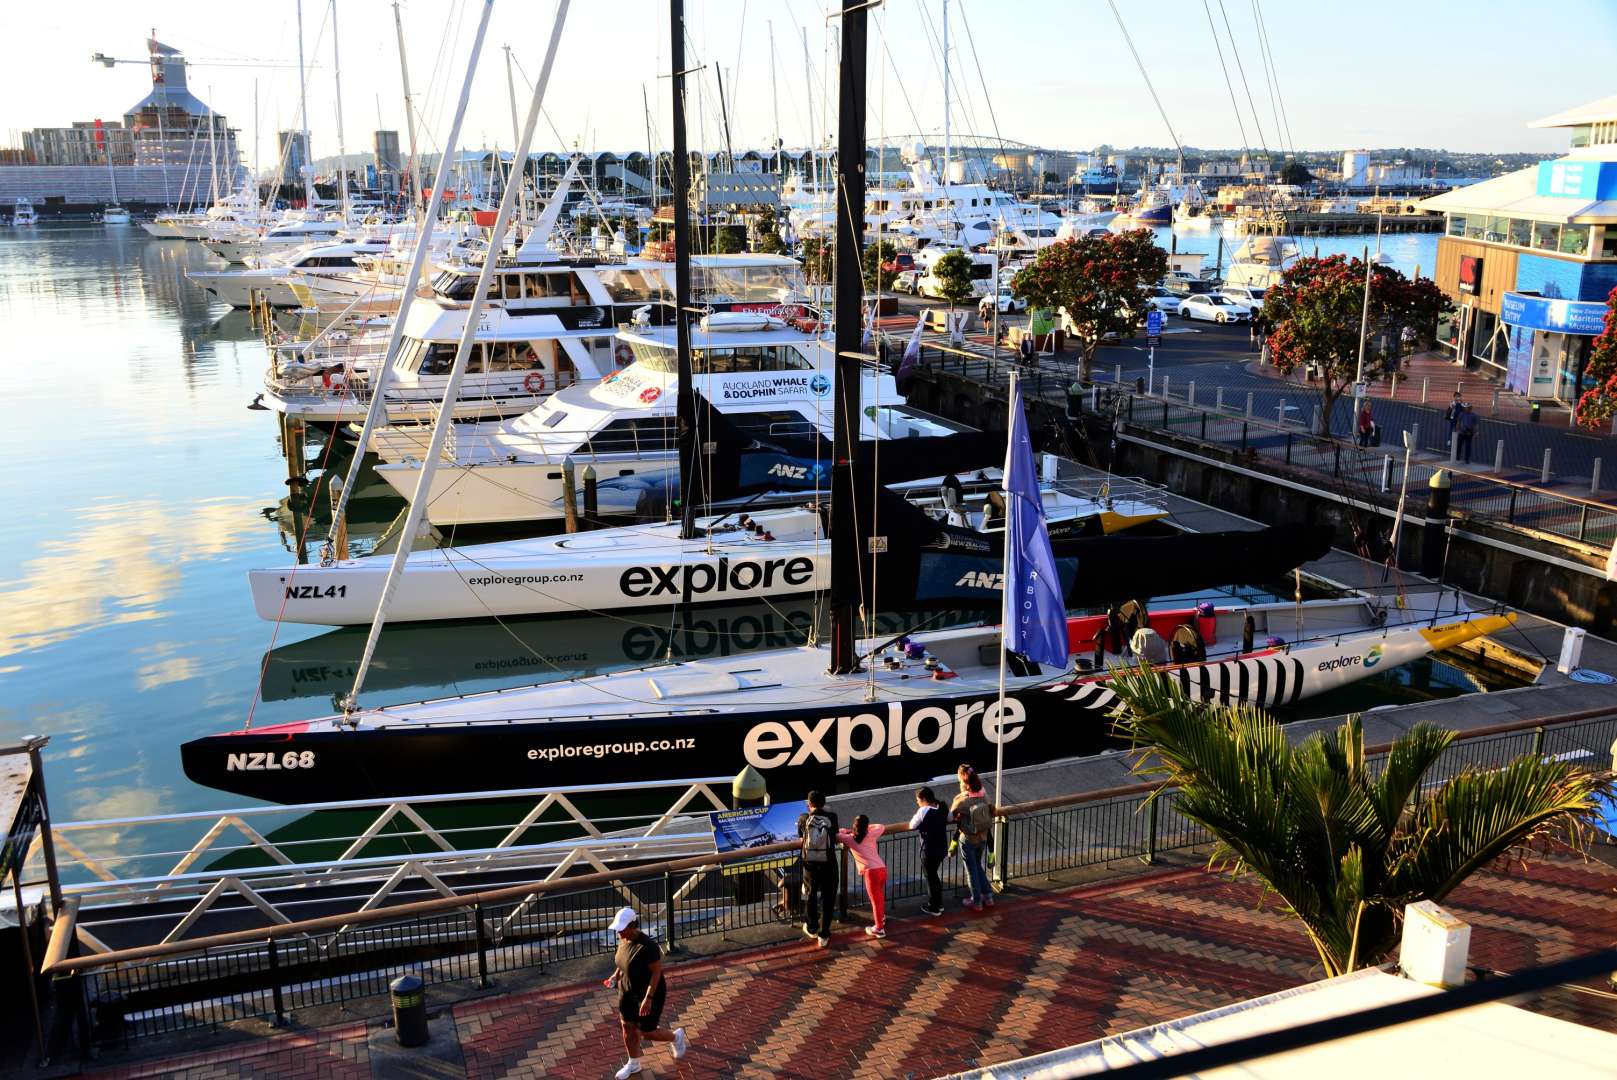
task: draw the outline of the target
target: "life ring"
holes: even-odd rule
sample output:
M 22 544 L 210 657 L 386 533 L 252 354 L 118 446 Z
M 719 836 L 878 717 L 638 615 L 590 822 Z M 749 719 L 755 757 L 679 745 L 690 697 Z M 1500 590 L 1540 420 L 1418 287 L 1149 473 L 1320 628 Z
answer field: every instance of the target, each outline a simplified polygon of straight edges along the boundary
M 537 371 L 530 371 L 524 378 L 524 386 L 529 393 L 537 393 L 542 391 L 545 386 L 545 378 L 543 374 Z
M 618 342 L 614 349 L 614 357 L 616 362 L 619 367 L 625 367 L 633 361 L 633 354 L 632 350 L 628 344 L 624 342 Z

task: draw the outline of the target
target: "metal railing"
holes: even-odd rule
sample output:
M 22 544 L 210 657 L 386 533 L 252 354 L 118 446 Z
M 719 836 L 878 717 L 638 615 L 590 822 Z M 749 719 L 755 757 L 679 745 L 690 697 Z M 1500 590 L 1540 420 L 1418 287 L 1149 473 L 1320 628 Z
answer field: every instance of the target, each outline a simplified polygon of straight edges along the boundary
M 495 973 L 610 953 L 616 946 L 606 926 L 615 908 L 632 904 L 669 949 L 690 938 L 795 921 L 793 894 L 798 886 L 796 844 L 705 855 L 286 923 L 106 954 L 73 956 L 80 900 L 71 897 L 55 922 L 41 972 L 54 976 L 77 1020 L 81 1046 L 262 1016 L 283 1023 L 289 1011 L 379 994 L 393 976 L 408 968 L 433 984 L 488 979 Z M 1003 807 L 996 823 L 994 877 L 1001 882 L 1043 876 L 1131 859 L 1152 863 L 1160 853 L 1206 845 L 1213 837 L 1177 812 L 1174 792 L 1154 782 Z M 1427 779 L 1436 785 L 1466 768 L 1493 768 L 1523 752 L 1553 757 L 1604 772 L 1617 726 L 1617 707 L 1461 732 Z M 877 842 L 889 869 L 888 895 L 896 900 L 920 895 L 924 888 L 917 837 L 898 822 Z M 844 861 L 842 911 L 867 902 L 861 882 L 848 873 Z M 944 863 L 945 882 L 956 896 L 965 890 L 964 867 L 953 858 Z M 1387 746 L 1369 748 L 1377 766 Z
M 1103 412 L 1109 404 L 1127 425 L 1141 431 L 1155 431 L 1233 451 L 1253 461 L 1274 462 L 1328 476 L 1344 490 L 1357 496 L 1395 498 L 1403 478 L 1403 451 L 1390 446 L 1362 448 L 1346 440 L 1309 435 L 1302 422 L 1277 422 L 1244 414 L 1245 398 L 1220 408 L 1160 396 L 1115 390 L 1092 396 Z M 1438 471 L 1447 470 L 1452 476 L 1451 507 L 1457 516 L 1535 532 L 1596 547 L 1610 547 L 1617 538 L 1617 507 L 1492 477 L 1447 461 L 1411 460 L 1407 481 L 1410 491 L 1419 494 Z

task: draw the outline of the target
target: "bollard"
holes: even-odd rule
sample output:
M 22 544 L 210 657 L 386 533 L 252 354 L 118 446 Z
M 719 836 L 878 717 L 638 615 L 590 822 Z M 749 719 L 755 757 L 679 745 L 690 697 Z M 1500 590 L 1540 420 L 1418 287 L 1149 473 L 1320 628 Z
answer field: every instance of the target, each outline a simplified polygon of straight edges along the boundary
M 1546 485 L 1550 482 L 1551 472 L 1551 449 L 1547 446 L 1543 453 L 1540 481 L 1540 485 Z
M 1380 492 L 1385 493 L 1390 492 L 1390 486 L 1393 463 L 1393 459 L 1391 455 L 1384 455 L 1380 484 Z
M 1562 646 L 1556 669 L 1563 674 L 1567 674 L 1579 667 L 1581 662 L 1581 654 L 1587 632 L 1583 628 L 1567 627 L 1564 633 Z
M 1495 387 L 1492 392 L 1492 399 L 1490 415 L 1494 417 L 1498 415 L 1499 396 L 1500 392 L 1499 388 Z
M 578 529 L 578 516 L 575 465 L 571 455 L 564 458 L 562 469 L 562 478 L 565 520 L 565 532 L 576 533 Z
M 1440 469 L 1429 479 L 1428 505 L 1425 519 L 1422 524 L 1421 575 L 1441 581 L 1447 547 L 1447 531 L 1452 480 L 1449 471 Z
M 1120 385 L 1122 381 L 1122 365 L 1119 363 L 1114 366 L 1114 385 Z
M 1162 398 L 1167 399 L 1170 395 L 1170 377 L 1165 373 L 1162 384 Z
M 1597 493 L 1600 489 L 1602 459 L 1597 457 L 1593 461 L 1590 488 L 1591 494 Z
M 1421 400 L 1421 404 L 1427 404 L 1428 400 L 1429 386 L 1429 376 L 1425 376 L 1422 381 Z
M 1247 394 L 1246 401 L 1245 415 L 1247 419 L 1252 419 L 1254 408 L 1254 393 L 1250 390 Z
M 745 766 L 732 780 L 732 808 L 741 809 L 768 804 L 769 800 L 766 781 L 762 775 L 749 764 Z
M 1224 388 L 1218 387 L 1215 394 L 1215 410 L 1222 412 L 1224 409 Z
M 1187 389 L 1187 403 L 1191 406 L 1195 406 L 1195 381 L 1191 380 L 1188 384 Z
M 1287 405 L 1286 398 L 1281 397 L 1277 409 L 1277 422 L 1283 425 L 1286 419 Z
M 1449 448 L 1449 455 L 1448 460 L 1451 465 L 1457 462 L 1457 453 L 1458 431 L 1451 433 Z
M 1410 435 L 1410 445 L 1417 450 L 1421 448 L 1420 437 L 1420 427 L 1419 423 L 1411 424 Z
M 1497 473 L 1503 471 L 1504 454 L 1504 440 L 1496 440 L 1496 448 L 1494 460 L 1494 471 Z
M 598 483 L 596 470 L 593 465 L 588 465 L 583 474 L 584 489 L 583 493 L 584 503 L 584 525 L 586 529 L 595 527 L 598 520 Z
M 419 976 L 407 973 L 397 978 L 389 984 L 396 1040 L 401 1046 L 409 1048 L 424 1045 L 430 1039 L 423 981 Z

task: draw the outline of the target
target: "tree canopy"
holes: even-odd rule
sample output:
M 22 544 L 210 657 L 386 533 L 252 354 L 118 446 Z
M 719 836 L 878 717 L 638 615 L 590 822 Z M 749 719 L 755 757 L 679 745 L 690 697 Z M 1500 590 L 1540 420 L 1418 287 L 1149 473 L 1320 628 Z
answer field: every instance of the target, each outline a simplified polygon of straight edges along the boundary
M 957 249 L 944 253 L 932 267 L 932 276 L 938 281 L 938 290 L 951 308 L 973 297 L 973 287 L 971 277 L 972 261 L 964 252 Z
M 1422 723 L 1396 738 L 1379 769 L 1369 767 L 1360 718 L 1352 715 L 1332 738 L 1320 732 L 1294 745 L 1278 722 L 1258 708 L 1189 700 L 1178 680 L 1150 668 L 1121 672 L 1112 685 L 1130 711 L 1120 726 L 1146 752 L 1138 771 L 1164 778 L 1179 790 L 1152 796 L 1173 799 L 1174 811 L 1212 831 L 1217 841 L 1209 865 L 1258 876 L 1302 924 L 1330 977 L 1380 962 L 1396 948 L 1404 906 L 1423 900 L 1441 902 L 1472 873 L 1514 849 L 1561 828 L 1577 843 L 1598 815 L 1598 800 L 1612 791 L 1612 780 L 1532 752 L 1487 770 L 1464 767 L 1438 786 L 1429 774 L 1456 737 L 1453 732 Z
M 1099 344 L 1108 336 L 1133 336 L 1144 323 L 1149 295 L 1146 289 L 1167 274 L 1167 257 L 1147 229 L 1138 229 L 1117 233 L 1080 237 L 1048 245 L 1040 251 L 1033 265 L 1019 272 L 1012 281 L 1012 289 L 1033 307 L 1065 310 L 1067 331 L 1074 335 L 1082 350 L 1081 380 L 1088 381 Z
M 1279 171 L 1278 178 L 1281 183 L 1299 186 L 1306 186 L 1312 183 L 1315 178 L 1308 168 L 1295 159 L 1288 159 Z
M 819 285 L 829 284 L 833 279 L 835 262 L 834 243 L 826 239 L 812 236 L 803 238 L 799 246 L 799 256 L 803 266 L 805 277 L 808 283 Z
M 1350 386 L 1357 371 L 1364 307 L 1365 261 L 1340 255 L 1299 259 L 1265 295 L 1263 316 L 1273 327 L 1268 339 L 1273 362 L 1282 373 L 1312 367 L 1320 380 L 1323 405 L 1321 420 L 1327 428 L 1335 402 Z M 1376 264 L 1372 270 L 1368 331 L 1363 372 L 1366 379 L 1377 377 L 1397 354 L 1405 327 L 1429 340 L 1439 316 L 1453 307 L 1451 303 L 1429 278 L 1410 279 L 1390 266 Z
M 896 268 L 889 270 L 896 253 L 896 247 L 891 241 L 883 240 L 866 245 L 861 254 L 864 285 L 867 292 L 879 292 L 889 290 L 897 274 Z

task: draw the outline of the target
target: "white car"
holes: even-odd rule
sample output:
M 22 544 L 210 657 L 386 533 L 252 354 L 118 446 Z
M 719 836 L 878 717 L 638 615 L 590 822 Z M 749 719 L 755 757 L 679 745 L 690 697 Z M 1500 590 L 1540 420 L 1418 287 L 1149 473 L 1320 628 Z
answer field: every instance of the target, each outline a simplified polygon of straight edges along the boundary
M 1160 286 L 1148 286 L 1149 296 L 1146 303 L 1147 310 L 1157 310 L 1169 314 L 1177 314 L 1180 306 L 1185 298 L 1170 291 Z
M 1212 293 L 1195 295 L 1185 299 L 1178 306 L 1178 313 L 1182 318 L 1228 323 L 1250 320 L 1252 313 L 1251 309 L 1230 299 L 1222 294 Z
M 918 290 L 918 282 L 921 275 L 918 270 L 901 271 L 894 277 L 891 287 L 892 291 L 906 293 L 914 295 Z
M 1262 312 L 1265 289 L 1258 287 L 1239 285 L 1229 285 L 1219 290 L 1221 294 L 1238 304 L 1246 307 L 1253 313 Z
M 996 297 L 982 297 L 978 305 L 979 316 L 987 322 L 992 316 L 996 302 L 999 313 L 1004 314 L 1027 310 L 1027 301 L 1023 298 L 1016 296 L 1010 289 L 1002 287 L 998 290 Z

